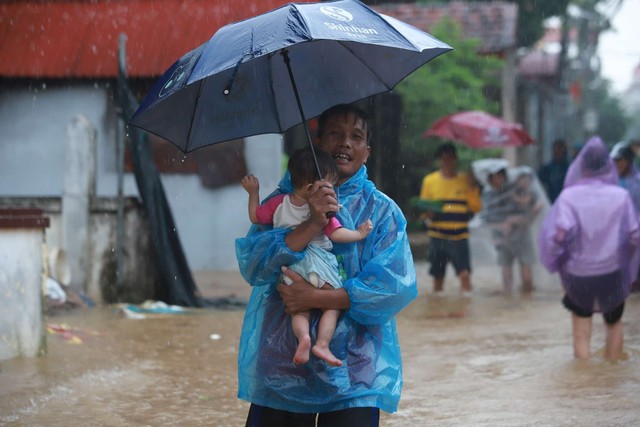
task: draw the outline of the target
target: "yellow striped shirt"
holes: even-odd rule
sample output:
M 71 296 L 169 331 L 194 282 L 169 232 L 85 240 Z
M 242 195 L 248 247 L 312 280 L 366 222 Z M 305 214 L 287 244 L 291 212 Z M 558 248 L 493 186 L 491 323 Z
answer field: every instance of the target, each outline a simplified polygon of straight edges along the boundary
M 432 218 L 428 228 L 427 236 L 449 240 L 461 240 L 469 237 L 468 223 L 475 213 L 481 211 L 482 205 L 479 188 L 469 185 L 467 173 L 458 173 L 456 177 L 450 178 L 443 177 L 439 170 L 424 177 L 421 188 L 420 199 L 444 202 L 442 212 L 436 212 Z

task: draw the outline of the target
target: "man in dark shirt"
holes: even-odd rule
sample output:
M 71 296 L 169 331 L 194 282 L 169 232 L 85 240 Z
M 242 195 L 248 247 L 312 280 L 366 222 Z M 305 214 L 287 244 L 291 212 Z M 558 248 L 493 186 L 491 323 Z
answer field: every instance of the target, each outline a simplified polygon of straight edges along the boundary
M 567 147 L 565 141 L 562 139 L 557 139 L 553 145 L 553 159 L 548 163 L 544 165 L 539 169 L 538 174 L 540 180 L 549 198 L 550 203 L 553 203 L 562 190 L 565 177 L 569 166 L 569 162 L 567 156 Z

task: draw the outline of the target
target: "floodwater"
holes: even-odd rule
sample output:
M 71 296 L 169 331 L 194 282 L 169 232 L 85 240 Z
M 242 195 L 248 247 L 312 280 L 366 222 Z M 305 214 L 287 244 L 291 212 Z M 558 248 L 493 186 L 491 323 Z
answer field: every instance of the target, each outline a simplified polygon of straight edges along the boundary
M 610 362 L 603 359 L 604 329 L 600 316 L 595 316 L 592 342 L 593 358 L 588 361 L 575 361 L 572 356 L 570 317 L 560 304 L 560 288 L 539 283 L 537 292 L 529 299 L 506 299 L 498 293 L 499 274 L 495 269 L 475 271 L 473 296 L 461 300 L 457 295 L 458 282 L 446 281 L 445 297 L 428 299 L 427 265 L 418 262 L 420 297 L 397 317 L 403 353 L 405 384 L 398 413 L 382 415 L 382 426 L 640 426 L 640 295 L 634 294 L 628 300 L 623 319 L 625 326 L 625 360 Z M 47 322 L 71 328 L 68 335 L 49 334 L 47 356 L 0 361 L 0 426 L 243 426 L 249 404 L 236 398 L 237 374 L 236 357 L 243 311 L 199 311 L 176 315 L 155 315 L 142 319 L 128 319 L 115 307 L 105 307 L 49 318 Z M 245 296 L 248 285 L 222 277 L 226 287 L 235 286 L 238 296 Z M 217 290 L 215 280 L 209 289 L 199 286 L 204 295 Z

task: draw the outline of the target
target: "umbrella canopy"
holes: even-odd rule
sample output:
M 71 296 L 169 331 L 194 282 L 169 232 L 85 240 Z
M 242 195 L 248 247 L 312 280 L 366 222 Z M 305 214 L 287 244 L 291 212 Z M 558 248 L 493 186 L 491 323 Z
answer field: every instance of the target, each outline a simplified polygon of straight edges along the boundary
M 262 15 L 223 27 L 206 43 L 183 56 L 157 82 L 131 119 L 130 123 L 173 142 L 185 153 L 207 145 L 248 136 L 267 133 L 281 133 L 336 104 L 349 103 L 390 90 L 401 80 L 423 64 L 452 48 L 428 34 L 389 16 L 379 14 L 358 1 L 343 0 L 334 2 L 289 4 Z
M 533 144 L 533 140 L 520 124 L 510 122 L 481 111 L 467 111 L 449 115 L 440 119 L 429 129 L 424 133 L 423 137 L 435 136 L 455 141 L 473 148 L 497 148 L 509 146 L 522 146 Z

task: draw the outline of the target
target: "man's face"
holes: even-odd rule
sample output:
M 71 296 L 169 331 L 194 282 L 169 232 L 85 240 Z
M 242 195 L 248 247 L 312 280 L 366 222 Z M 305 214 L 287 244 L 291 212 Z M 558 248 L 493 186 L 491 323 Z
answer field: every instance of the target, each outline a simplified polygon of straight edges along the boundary
M 629 174 L 631 167 L 630 169 L 631 164 L 630 163 L 627 159 L 623 158 L 616 158 L 618 159 L 614 159 L 614 160 L 618 173 L 619 176 L 625 176 Z
M 449 174 L 454 174 L 457 169 L 457 156 L 452 153 L 442 153 L 439 158 L 440 166 L 441 170 Z
M 503 187 L 505 183 L 505 176 L 501 173 L 497 172 L 499 173 L 492 173 L 488 175 L 488 182 L 494 189 L 501 190 Z
M 340 175 L 336 185 L 340 185 L 354 175 L 368 159 L 370 152 L 370 148 L 368 144 L 368 135 L 366 124 L 363 120 L 357 119 L 355 115 L 350 114 L 348 115 L 338 115 L 330 116 L 327 120 L 318 143 L 320 148 L 332 155 L 337 164 Z
M 554 159 L 559 161 L 564 159 L 566 156 L 566 149 L 564 145 L 560 144 L 554 144 L 554 150 L 553 155 Z

